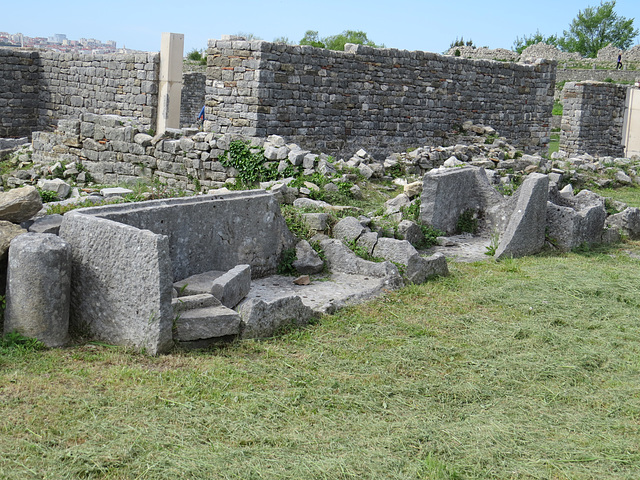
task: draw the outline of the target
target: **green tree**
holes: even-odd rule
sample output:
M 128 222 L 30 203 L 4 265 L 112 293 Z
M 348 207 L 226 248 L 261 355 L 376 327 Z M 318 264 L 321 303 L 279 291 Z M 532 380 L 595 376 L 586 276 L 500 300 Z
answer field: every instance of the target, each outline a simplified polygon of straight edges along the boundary
M 476 48 L 475 47 L 474 43 L 471 39 L 466 42 L 465 41 L 463 37 L 459 37 L 461 38 L 459 40 L 456 36 L 456 40 L 450 44 L 450 48 L 464 46 L 466 46 L 464 45 Z
M 365 45 L 378 48 L 384 47 L 384 45 L 377 45 L 367 37 L 366 32 L 347 30 L 339 34 L 326 37 L 320 38 L 317 31 L 308 30 L 303 38 L 300 42 L 300 45 L 310 45 L 315 47 L 331 49 L 332 50 L 344 50 L 345 44 L 349 43 Z
M 564 50 L 572 52 L 578 52 L 586 57 L 595 58 L 599 49 L 611 44 L 620 49 L 626 49 L 630 47 L 635 37 L 639 34 L 639 30 L 633 27 L 633 18 L 629 19 L 617 15 L 614 10 L 617 1 L 613 0 L 606 2 L 601 2 L 599 7 L 588 7 L 578 13 L 577 17 L 573 20 L 568 31 L 564 30 L 564 36 L 559 42 L 560 47 Z
M 326 48 L 325 43 L 319 38 L 318 31 L 308 30 L 305 35 L 300 41 L 300 45 L 309 45 L 315 47 L 322 48 Z
M 278 37 L 274 38 L 273 43 L 281 43 L 289 45 L 293 45 L 292 41 L 290 41 L 288 37 L 284 36 L 280 37 Z
M 339 34 L 327 37 L 323 40 L 326 45 L 326 48 L 333 50 L 339 50 L 343 51 L 346 43 L 365 45 L 377 48 L 385 47 L 382 45 L 376 45 L 373 41 L 369 40 L 365 32 L 359 31 L 346 30 Z
M 529 36 L 517 37 L 513 44 L 513 50 L 521 54 L 527 47 L 537 44 L 541 42 L 549 45 L 553 45 L 557 47 L 560 39 L 555 35 L 553 35 L 546 37 L 541 34 L 538 29 L 535 34 Z

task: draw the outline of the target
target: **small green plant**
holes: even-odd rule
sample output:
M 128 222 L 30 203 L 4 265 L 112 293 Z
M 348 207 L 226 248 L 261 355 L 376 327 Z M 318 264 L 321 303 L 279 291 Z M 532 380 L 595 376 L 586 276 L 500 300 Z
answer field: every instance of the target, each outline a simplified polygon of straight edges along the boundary
M 57 165 L 53 170 L 51 173 L 51 174 L 53 178 L 64 179 L 64 171 L 65 171 L 63 166 Z
M 281 212 L 284 218 L 288 228 L 297 238 L 301 239 L 308 240 L 313 236 L 312 232 L 304 221 L 301 210 L 291 205 L 283 205 L 281 208 Z
M 460 215 L 457 222 L 456 229 L 459 233 L 470 233 L 475 234 L 478 229 L 478 212 L 473 209 L 465 209 Z
M 563 112 L 563 104 L 560 102 L 555 100 L 552 111 L 552 115 L 557 116 L 562 116 Z
M 352 240 L 344 242 L 351 251 L 361 258 L 368 261 L 379 262 L 383 262 L 384 258 L 374 256 L 370 254 L 366 248 L 362 246 L 357 244 L 355 240 Z
M 278 275 L 294 275 L 298 273 L 292 263 L 296 260 L 296 252 L 295 248 L 291 248 L 283 251 L 280 263 L 278 264 L 277 271 Z
M 45 345 L 37 339 L 26 337 L 17 332 L 11 332 L 4 335 L 4 337 L 0 337 L 0 347 L 3 349 L 9 349 L 23 351 L 37 351 L 46 349 Z
M 499 245 L 499 232 L 496 230 L 494 230 L 491 235 L 491 239 L 490 243 L 486 248 L 485 246 L 486 250 L 485 255 L 491 256 L 495 256 L 495 254 Z
M 235 140 L 230 143 L 229 148 L 221 158 L 222 166 L 235 168 L 238 172 L 238 179 L 245 185 L 251 185 L 259 181 L 275 180 L 278 176 L 276 168 L 269 168 L 265 167 L 265 159 L 262 149 L 251 148 L 250 143 L 240 140 Z
M 43 190 L 39 188 L 37 189 L 39 193 L 43 203 L 47 203 L 59 201 L 59 199 L 56 193 L 52 191 L 47 190 Z

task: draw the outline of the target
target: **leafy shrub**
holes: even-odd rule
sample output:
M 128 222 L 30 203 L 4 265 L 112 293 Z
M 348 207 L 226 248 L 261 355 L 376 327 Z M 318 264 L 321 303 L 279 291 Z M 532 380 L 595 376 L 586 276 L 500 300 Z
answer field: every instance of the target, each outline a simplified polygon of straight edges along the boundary
M 478 229 L 478 212 L 472 209 L 467 209 L 461 213 L 459 217 L 457 222 L 456 229 L 459 233 L 470 233 L 475 234 Z
M 298 273 L 292 264 L 296 259 L 296 252 L 295 248 L 291 248 L 283 251 L 281 260 L 277 268 L 277 273 L 280 275 L 294 275 Z
M 230 143 L 229 148 L 221 158 L 222 166 L 235 168 L 238 172 L 238 179 L 245 185 L 251 185 L 259 181 L 275 180 L 278 176 L 278 171 L 274 168 L 267 168 L 265 165 L 265 159 L 262 149 L 252 149 L 247 141 L 235 140 Z
M 47 190 L 43 190 L 39 188 L 37 189 L 39 193 L 43 203 L 47 203 L 59 201 L 59 199 L 56 193 L 52 191 Z

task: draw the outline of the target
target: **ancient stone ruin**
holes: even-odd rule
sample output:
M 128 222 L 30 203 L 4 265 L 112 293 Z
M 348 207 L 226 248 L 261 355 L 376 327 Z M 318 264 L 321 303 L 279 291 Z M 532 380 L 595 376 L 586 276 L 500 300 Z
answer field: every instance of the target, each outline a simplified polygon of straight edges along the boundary
M 615 182 L 626 185 L 639 180 L 638 161 L 621 158 L 625 87 L 585 83 L 567 84 L 559 153 L 547 158 L 541 156 L 549 141 L 556 64 L 541 59 L 521 64 L 459 58 L 351 45 L 343 52 L 228 38 L 209 42 L 207 75 L 192 76 L 183 93 L 185 123 L 202 100 L 207 114 L 204 132 L 192 127 L 163 129 L 156 133 L 162 61 L 156 54 L 109 57 L 58 56 L 0 48 L 0 85 L 12 80 L 13 102 L 0 102 L 4 136 L 31 135 L 32 145 L 2 140 L 0 147 L 12 152 L 16 171 L 2 179 L 8 191 L 0 197 L 0 267 L 7 271 L 5 332 L 17 331 L 57 347 L 70 340 L 94 339 L 158 354 L 174 347 L 199 348 L 237 338 L 264 338 L 289 325 L 302 325 L 317 316 L 395 288 L 448 274 L 447 263 L 461 243 L 470 242 L 499 259 L 534 254 L 547 247 L 567 251 L 578 246 L 614 242 L 622 233 L 636 239 L 640 234 L 640 210 L 611 204 L 587 190 L 572 190 L 615 168 Z M 397 182 L 405 192 L 385 203 L 382 213 L 356 211 L 313 199 L 315 191 L 348 191 L 353 198 L 362 197 L 357 180 Z M 253 184 L 260 190 L 229 191 L 243 182 L 240 169 L 229 162 L 231 146 L 239 143 L 264 156 L 264 166 L 278 179 Z M 140 202 L 108 204 L 113 199 L 132 192 L 124 188 L 92 190 L 94 183 L 131 186 L 142 180 L 198 195 Z M 304 225 L 316 235 L 304 241 L 292 236 L 281 213 L 283 204 L 300 209 Z M 81 203 L 87 207 L 60 215 L 47 215 L 36 187 L 61 198 L 60 206 Z M 422 225 L 442 231 L 438 246 L 425 251 Z M 288 256 L 299 279 L 276 274 Z M 326 177 L 326 185 L 295 183 L 299 175 Z M 464 222 L 474 225 L 475 236 L 458 236 Z M 407 210 L 420 212 L 409 220 Z

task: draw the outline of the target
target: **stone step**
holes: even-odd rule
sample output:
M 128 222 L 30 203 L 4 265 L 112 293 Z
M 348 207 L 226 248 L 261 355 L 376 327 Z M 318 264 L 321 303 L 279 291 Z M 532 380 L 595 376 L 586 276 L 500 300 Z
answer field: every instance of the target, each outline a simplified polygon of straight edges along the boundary
M 222 305 L 217 306 L 211 306 L 184 311 L 179 314 L 175 322 L 174 335 L 174 340 L 178 342 L 191 342 L 216 338 L 239 334 L 241 319 L 239 313 Z
M 183 296 L 207 293 L 212 295 L 219 299 L 222 304 L 230 308 L 235 307 L 249 292 L 251 285 L 251 267 L 248 265 L 238 265 L 227 272 L 215 271 L 210 271 L 195 275 L 174 283 L 174 287 L 178 292 L 179 299 Z
M 207 307 L 220 306 L 221 304 L 217 298 L 210 294 L 206 293 L 204 294 L 200 294 L 184 296 L 172 299 L 172 305 L 174 314 L 176 314 L 190 310 L 198 309 Z

